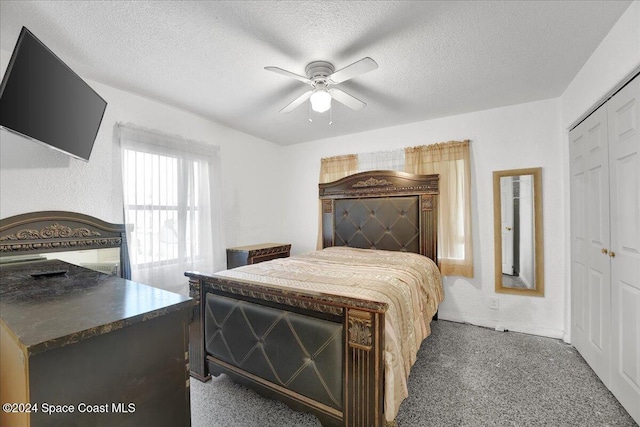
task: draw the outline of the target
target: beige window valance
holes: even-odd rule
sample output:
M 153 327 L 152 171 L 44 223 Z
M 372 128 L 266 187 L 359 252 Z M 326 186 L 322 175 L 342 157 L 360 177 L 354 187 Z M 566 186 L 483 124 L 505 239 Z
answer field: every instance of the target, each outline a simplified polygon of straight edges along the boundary
M 471 219 L 471 181 L 469 140 L 464 140 L 405 148 L 405 172 L 417 174 L 440 174 L 440 197 L 438 222 L 439 226 L 438 239 L 438 256 L 442 275 L 473 277 L 473 257 Z

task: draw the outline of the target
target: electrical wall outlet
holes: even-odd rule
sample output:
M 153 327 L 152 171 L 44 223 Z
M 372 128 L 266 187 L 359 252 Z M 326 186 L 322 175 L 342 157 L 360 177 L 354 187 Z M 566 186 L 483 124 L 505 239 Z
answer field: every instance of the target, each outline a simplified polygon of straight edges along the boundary
M 498 310 L 499 308 L 499 299 L 494 297 L 492 298 L 490 298 L 489 304 L 489 308 L 494 310 Z

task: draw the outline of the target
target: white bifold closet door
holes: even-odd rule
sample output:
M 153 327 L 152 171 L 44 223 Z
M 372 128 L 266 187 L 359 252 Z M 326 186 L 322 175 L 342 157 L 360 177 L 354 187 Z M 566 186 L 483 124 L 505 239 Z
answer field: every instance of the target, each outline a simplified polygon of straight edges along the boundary
M 640 422 L 640 79 L 636 77 L 606 103 L 570 132 L 571 186 L 571 271 L 572 293 L 572 342 L 588 363 L 636 421 Z
M 610 278 L 610 258 L 607 251 L 610 246 L 609 215 L 609 179 L 606 107 L 601 107 L 574 129 L 570 132 L 571 156 L 571 243 L 572 263 L 571 267 L 572 281 L 572 342 L 592 368 L 605 384 L 609 384 L 610 348 L 611 287 Z
M 612 211 L 616 214 L 611 216 L 611 254 L 612 322 L 613 327 L 611 340 L 612 350 L 612 365 L 611 390 L 640 425 L 640 77 L 633 81 L 609 101 L 608 111 L 610 172 L 610 196 Z

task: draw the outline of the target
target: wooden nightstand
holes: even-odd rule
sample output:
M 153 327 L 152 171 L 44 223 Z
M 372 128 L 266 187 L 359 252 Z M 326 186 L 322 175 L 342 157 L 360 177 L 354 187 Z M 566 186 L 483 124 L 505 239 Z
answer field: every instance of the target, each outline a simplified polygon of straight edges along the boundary
M 273 243 L 263 243 L 265 244 L 260 244 L 236 247 L 232 248 L 227 248 L 227 268 L 230 269 L 245 265 L 253 264 L 278 258 L 290 257 L 291 244 Z

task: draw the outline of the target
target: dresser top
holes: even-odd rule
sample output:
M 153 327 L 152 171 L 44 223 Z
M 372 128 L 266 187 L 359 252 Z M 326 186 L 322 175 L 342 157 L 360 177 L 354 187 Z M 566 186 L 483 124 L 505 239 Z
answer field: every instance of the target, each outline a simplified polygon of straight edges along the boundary
M 194 302 L 191 298 L 117 277 L 104 274 L 57 260 L 49 260 L 0 266 L 0 317 L 3 323 L 31 355 L 74 343 L 192 306 Z M 67 270 L 67 274 L 35 278 L 31 274 L 41 272 L 47 272 Z
M 254 251 L 272 248 L 278 248 L 282 247 L 288 249 L 292 245 L 283 243 L 261 243 L 263 244 L 258 244 L 228 248 L 228 251 L 239 251 L 245 252 Z

